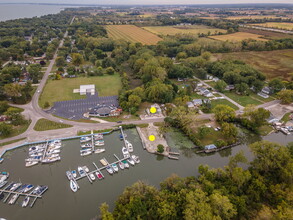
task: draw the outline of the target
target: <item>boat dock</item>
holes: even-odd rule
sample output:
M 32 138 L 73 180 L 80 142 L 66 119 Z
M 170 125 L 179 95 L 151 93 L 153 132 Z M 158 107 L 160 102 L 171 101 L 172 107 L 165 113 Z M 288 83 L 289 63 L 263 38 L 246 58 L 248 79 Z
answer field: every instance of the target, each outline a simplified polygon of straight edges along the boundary
M 95 166 L 95 170 L 87 172 L 85 172 L 85 175 L 70 179 L 76 182 L 79 180 L 85 178 L 83 177 L 87 177 L 90 183 L 92 183 L 93 182 L 89 176 L 91 174 L 93 174 L 98 171 L 103 177 L 103 178 L 105 177 L 101 171 L 106 169 L 109 166 L 113 166 L 111 165 L 116 164 L 122 161 L 129 159 L 131 157 L 125 157 L 121 159 L 119 159 L 114 153 L 114 157 L 118 160 L 117 161 L 110 163 L 107 161 L 105 162 L 109 163 L 105 166 L 99 168 L 94 161 L 93 164 Z
M 6 189 L 8 186 L 4 189 L 0 189 L 0 195 L 4 193 L 7 193 L 8 194 L 4 200 L 2 201 L 5 203 L 6 203 L 8 199 L 9 199 L 11 195 L 17 195 L 17 199 L 16 197 L 15 202 L 20 196 L 33 198 L 33 200 L 31 204 L 30 203 L 30 207 L 34 207 L 33 206 L 37 200 L 37 199 L 42 198 L 42 196 L 45 192 L 46 190 L 47 192 L 48 187 L 39 194 L 24 193 L 15 191 L 7 190 Z
M 45 148 L 43 152 L 42 160 L 44 160 L 46 155 L 49 144 L 49 141 L 47 141 L 45 145 Z
M 126 142 L 125 135 L 123 131 L 123 130 L 122 126 L 119 126 L 123 140 L 124 144 L 124 146 L 128 149 Z

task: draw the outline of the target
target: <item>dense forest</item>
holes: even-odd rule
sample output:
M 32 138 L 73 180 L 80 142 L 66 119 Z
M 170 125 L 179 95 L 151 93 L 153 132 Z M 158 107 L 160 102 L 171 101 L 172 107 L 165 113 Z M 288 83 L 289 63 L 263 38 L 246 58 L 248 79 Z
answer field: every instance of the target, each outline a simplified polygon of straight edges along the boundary
M 104 220 L 119 219 L 200 219 L 204 220 L 217 219 L 293 219 L 292 185 L 293 177 L 293 146 L 292 142 L 287 148 L 278 144 L 265 141 L 261 141 L 250 145 L 250 148 L 254 155 L 254 159 L 249 163 L 241 152 L 230 158 L 229 164 L 223 168 L 214 169 L 201 165 L 198 169 L 199 175 L 183 178 L 176 175 L 173 175 L 165 180 L 160 184 L 160 189 L 142 182 L 138 182 L 130 187 L 127 187 L 117 200 L 113 212 L 109 212 L 107 204 L 102 204 L 100 208 L 101 212 L 100 218 Z

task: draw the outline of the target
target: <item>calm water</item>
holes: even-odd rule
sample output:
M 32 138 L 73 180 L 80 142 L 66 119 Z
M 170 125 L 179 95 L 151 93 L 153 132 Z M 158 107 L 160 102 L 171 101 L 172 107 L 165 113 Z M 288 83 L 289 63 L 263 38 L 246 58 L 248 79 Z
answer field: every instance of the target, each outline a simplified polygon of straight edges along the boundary
M 106 202 L 113 208 L 113 204 L 118 195 L 122 193 L 124 188 L 131 185 L 138 180 L 142 180 L 153 185 L 158 186 L 160 182 L 174 173 L 184 177 L 198 174 L 197 169 L 200 164 L 207 164 L 212 167 L 222 167 L 227 164 L 228 158 L 242 150 L 249 159 L 253 158 L 246 145 L 239 146 L 207 156 L 196 155 L 193 150 L 187 149 L 181 151 L 180 161 L 176 161 L 150 154 L 143 150 L 138 136 L 136 130 L 132 129 L 126 131 L 128 138 L 134 145 L 134 154 L 139 155 L 142 162 L 128 170 L 119 171 L 119 173 L 111 176 L 104 171 L 105 179 L 101 181 L 96 181 L 92 184 L 85 178 L 78 182 L 81 188 L 76 194 L 70 190 L 69 183 L 65 175 L 66 170 L 71 169 L 76 169 L 80 165 L 87 165 L 91 170 L 94 169 L 93 162 L 100 166 L 99 159 L 106 157 L 109 162 L 115 161 L 114 152 L 118 157 L 122 157 L 121 149 L 123 144 L 119 139 L 118 132 L 105 136 L 105 144 L 106 152 L 85 157 L 79 156 L 79 140 L 74 140 L 63 142 L 63 147 L 61 152 L 62 160 L 51 165 L 39 165 L 29 168 L 24 167 L 24 160 L 27 155 L 27 148 L 20 149 L 6 155 L 3 164 L 0 165 L 0 170 L 10 172 L 9 180 L 14 181 L 21 180 L 22 183 L 40 184 L 49 186 L 49 190 L 44 194 L 43 198 L 38 200 L 33 208 L 21 208 L 22 197 L 19 199 L 15 205 L 10 205 L 0 202 L 0 217 L 11 220 L 15 219 L 46 220 L 53 219 L 57 220 L 70 219 L 77 220 L 94 218 L 98 213 L 98 208 L 101 203 Z M 271 134 L 264 139 L 285 144 L 293 140 L 293 135 L 285 137 L 283 134 Z M 177 143 L 169 143 L 174 147 L 184 147 Z
M 60 6 L 52 5 L 38 5 L 18 4 L 0 4 L 0 21 L 4 21 L 13 19 L 24 18 L 31 18 L 36 16 L 40 16 L 50 14 L 55 14 L 60 12 L 64 7 Z

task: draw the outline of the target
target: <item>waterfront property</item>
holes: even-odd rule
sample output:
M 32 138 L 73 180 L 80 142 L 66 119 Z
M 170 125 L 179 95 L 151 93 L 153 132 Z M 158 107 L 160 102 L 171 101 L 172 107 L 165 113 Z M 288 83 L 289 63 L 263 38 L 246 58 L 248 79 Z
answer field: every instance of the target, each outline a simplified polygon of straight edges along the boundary
M 108 117 L 119 116 L 121 114 L 122 110 L 121 108 L 118 108 L 114 105 L 96 104 L 98 105 L 90 109 L 89 114 L 88 112 L 89 117 Z

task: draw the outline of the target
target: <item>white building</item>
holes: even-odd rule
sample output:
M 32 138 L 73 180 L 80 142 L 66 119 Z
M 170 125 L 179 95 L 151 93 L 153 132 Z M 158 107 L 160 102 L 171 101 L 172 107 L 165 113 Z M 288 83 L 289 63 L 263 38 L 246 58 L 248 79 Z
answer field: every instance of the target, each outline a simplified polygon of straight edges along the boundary
M 73 93 L 80 93 L 80 95 L 86 95 L 88 93 L 92 95 L 95 95 L 95 85 L 91 84 L 93 85 L 80 85 L 80 89 L 75 89 L 74 88 Z

